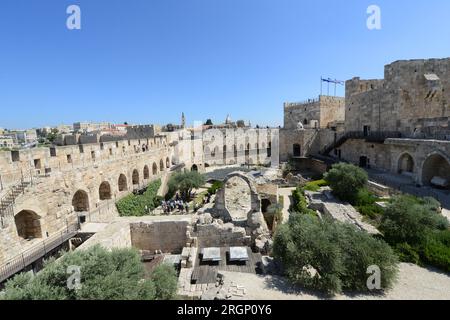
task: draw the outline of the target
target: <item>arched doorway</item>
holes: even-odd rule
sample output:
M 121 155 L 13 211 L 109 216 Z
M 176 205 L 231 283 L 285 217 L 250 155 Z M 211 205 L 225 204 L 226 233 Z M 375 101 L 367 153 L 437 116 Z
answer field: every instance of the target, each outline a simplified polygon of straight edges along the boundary
M 414 171 L 414 161 L 411 155 L 407 153 L 405 153 L 399 158 L 398 165 L 398 172 L 399 174 L 406 173 L 413 173 Z
M 161 172 L 165 170 L 164 165 L 164 163 L 162 159 L 160 161 L 160 170 Z
M 42 233 L 40 221 L 40 216 L 33 211 L 29 210 L 21 210 L 15 217 L 15 223 L 18 235 L 20 237 L 27 240 L 32 239 L 38 238 L 42 238 Z
M 109 182 L 105 181 L 103 182 L 102 182 L 99 188 L 99 199 L 102 200 L 109 200 L 112 198 L 111 193 L 111 188 Z
M 72 201 L 72 205 L 74 209 L 75 212 L 89 212 L 89 198 L 87 193 L 83 190 L 78 190 L 74 195 Z
M 198 166 L 195 164 L 191 167 L 191 171 L 193 171 L 198 172 Z
M 294 144 L 293 147 L 293 156 L 296 157 L 300 157 L 301 155 L 301 146 L 298 144 Z
M 158 168 L 156 163 L 153 163 L 152 170 L 153 175 L 157 175 L 158 173 Z
M 127 179 L 125 175 L 123 174 L 122 173 L 119 177 L 118 182 L 119 192 L 127 191 L 128 187 L 127 186 Z
M 268 211 L 269 206 L 271 205 L 271 201 L 268 199 L 262 199 L 261 202 L 261 210 L 263 213 L 267 213 Z
M 148 180 L 150 176 L 149 171 L 149 169 L 147 165 L 145 165 L 144 168 L 143 172 L 144 180 Z
M 168 156 L 166 159 L 166 168 L 170 168 L 170 160 Z
M 422 167 L 422 184 L 431 186 L 435 186 L 443 188 L 450 189 L 450 164 L 448 160 L 443 156 L 437 153 L 433 154 L 426 159 Z
M 132 184 L 135 185 L 139 185 L 139 174 L 138 170 L 135 169 L 132 174 Z

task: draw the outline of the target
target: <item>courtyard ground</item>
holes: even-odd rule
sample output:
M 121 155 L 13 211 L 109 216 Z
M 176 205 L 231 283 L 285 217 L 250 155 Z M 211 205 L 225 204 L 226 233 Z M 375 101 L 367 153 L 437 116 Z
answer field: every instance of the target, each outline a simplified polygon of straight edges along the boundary
M 222 272 L 225 276 L 226 281 L 230 281 L 245 288 L 247 293 L 243 299 L 254 300 L 318 300 L 323 299 L 346 300 L 442 300 L 450 300 L 450 275 L 431 269 L 425 269 L 413 264 L 400 263 L 399 268 L 400 270 L 398 280 L 394 287 L 384 295 L 338 295 L 332 298 L 321 295 L 314 292 L 297 289 L 288 283 L 287 279 L 276 276 L 261 276 L 253 274 Z

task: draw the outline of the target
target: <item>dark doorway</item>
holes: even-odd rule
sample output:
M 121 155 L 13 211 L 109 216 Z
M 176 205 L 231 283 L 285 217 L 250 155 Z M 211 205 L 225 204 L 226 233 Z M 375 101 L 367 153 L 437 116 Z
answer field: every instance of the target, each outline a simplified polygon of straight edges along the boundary
M 293 156 L 296 157 L 300 157 L 301 155 L 301 146 L 298 144 L 294 144 L 293 147 Z
M 362 156 L 360 157 L 359 166 L 363 168 L 369 167 L 368 166 L 368 158 L 366 156 Z

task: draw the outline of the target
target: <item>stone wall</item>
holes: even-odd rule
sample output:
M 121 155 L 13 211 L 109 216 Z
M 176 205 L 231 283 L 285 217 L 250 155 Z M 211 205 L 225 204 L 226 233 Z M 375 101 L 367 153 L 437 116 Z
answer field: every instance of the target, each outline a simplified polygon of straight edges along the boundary
M 199 248 L 206 247 L 216 247 L 239 246 L 251 246 L 252 241 L 250 236 L 247 236 L 245 228 L 241 227 L 237 227 L 231 223 L 224 224 L 221 220 L 216 220 L 211 223 L 201 224 L 197 224 L 195 231 L 193 234 L 197 239 L 197 243 Z
M 190 241 L 188 235 L 188 231 L 190 230 L 188 221 L 156 221 L 152 222 L 130 223 L 131 239 L 132 246 L 141 250 L 145 250 L 153 252 L 156 250 L 160 250 L 165 253 L 181 253 L 184 246 L 185 248 Z
M 363 80 L 355 78 L 346 82 L 346 102 L 345 125 L 347 131 L 362 131 L 364 126 L 371 126 L 371 131 L 398 131 L 406 135 L 421 133 L 428 134 L 450 133 L 449 119 L 450 115 L 449 103 L 450 99 L 450 58 L 442 59 L 399 61 L 385 66 L 385 75 L 384 80 Z

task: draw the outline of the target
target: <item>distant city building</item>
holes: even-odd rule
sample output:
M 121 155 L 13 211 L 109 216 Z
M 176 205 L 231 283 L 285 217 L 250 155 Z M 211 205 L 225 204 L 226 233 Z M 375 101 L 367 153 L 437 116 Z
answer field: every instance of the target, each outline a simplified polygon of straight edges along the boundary
M 113 125 L 111 123 L 107 122 L 96 123 L 88 122 L 77 122 L 73 124 L 73 130 L 76 132 L 87 132 L 87 133 L 91 132 L 104 130 L 111 129 Z
M 14 146 L 14 142 L 12 138 L 11 137 L 1 136 L 0 137 L 0 148 L 13 148 Z

